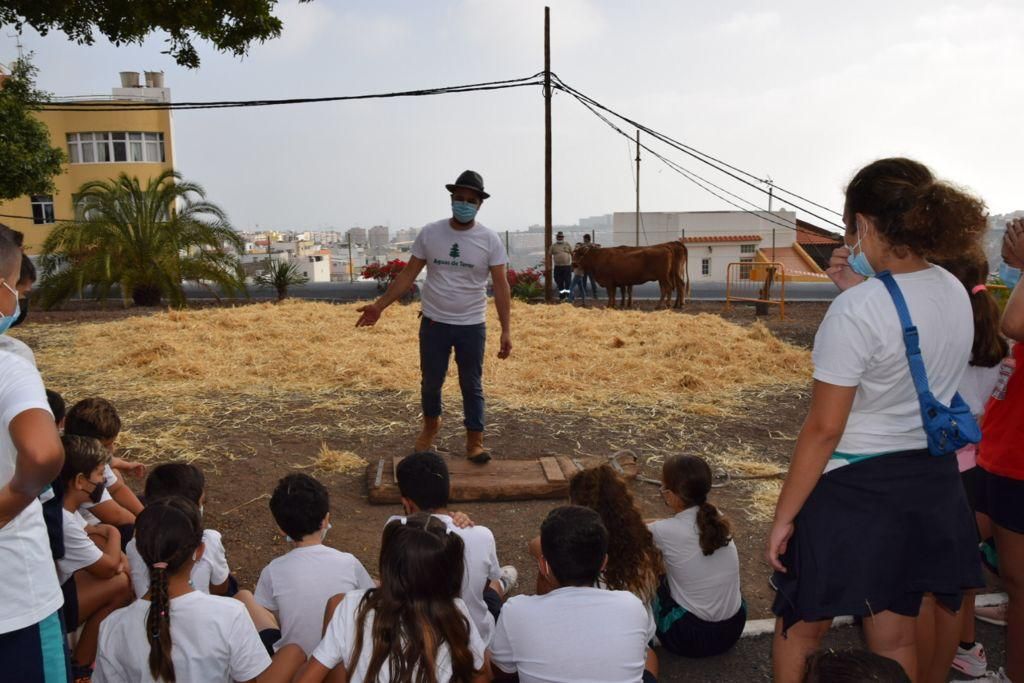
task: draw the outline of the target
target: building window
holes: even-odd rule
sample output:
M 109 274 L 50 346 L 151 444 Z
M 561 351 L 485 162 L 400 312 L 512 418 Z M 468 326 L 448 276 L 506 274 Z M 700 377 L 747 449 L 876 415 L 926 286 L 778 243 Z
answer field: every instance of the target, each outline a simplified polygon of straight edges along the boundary
M 34 224 L 51 224 L 55 222 L 54 213 L 53 195 L 32 195 L 30 198 Z
M 754 254 L 756 250 L 756 245 L 752 244 L 741 244 L 740 247 L 740 254 Z
M 68 133 L 67 138 L 69 159 L 71 164 L 90 163 L 163 163 L 166 159 L 163 133 L 155 132 L 91 132 L 87 133 Z
M 742 265 L 740 267 L 740 275 L 741 279 L 750 279 L 752 270 L 753 257 L 740 257 L 739 261 Z
M 701 276 L 710 276 L 711 270 L 711 258 L 703 258 L 701 261 Z

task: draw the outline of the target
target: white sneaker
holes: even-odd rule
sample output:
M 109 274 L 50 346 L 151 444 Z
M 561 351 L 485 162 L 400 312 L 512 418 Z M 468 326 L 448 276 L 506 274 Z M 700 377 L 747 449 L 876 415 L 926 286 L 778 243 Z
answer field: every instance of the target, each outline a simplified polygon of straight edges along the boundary
M 985 675 L 987 670 L 987 658 L 983 646 L 979 643 L 975 643 L 974 647 L 969 650 L 966 650 L 958 646 L 956 655 L 952 665 L 953 669 L 970 677 L 975 678 Z
M 996 672 L 987 672 L 984 678 L 975 679 L 980 683 L 1012 683 L 1012 681 L 1006 676 L 1005 671 L 1001 666 Z
M 507 596 L 512 589 L 515 588 L 518 583 L 518 570 L 513 566 L 511 565 L 501 566 L 501 575 L 499 579 L 503 596 Z

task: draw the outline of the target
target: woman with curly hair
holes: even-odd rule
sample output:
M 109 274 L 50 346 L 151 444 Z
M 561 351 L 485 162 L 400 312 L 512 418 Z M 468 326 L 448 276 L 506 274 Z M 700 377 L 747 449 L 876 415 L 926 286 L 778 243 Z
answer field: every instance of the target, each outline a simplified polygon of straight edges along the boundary
M 601 586 L 614 590 L 625 590 L 633 593 L 649 606 L 656 595 L 660 576 L 665 572 L 661 554 L 655 545 L 653 537 L 634 503 L 632 495 L 624 480 L 607 464 L 582 470 L 574 475 L 569 484 L 570 502 L 597 511 L 609 532 L 608 559 L 600 580 Z M 553 588 L 546 584 L 543 575 L 538 575 L 537 594 L 547 593 Z M 540 557 L 539 538 L 530 542 L 530 550 L 534 557 Z

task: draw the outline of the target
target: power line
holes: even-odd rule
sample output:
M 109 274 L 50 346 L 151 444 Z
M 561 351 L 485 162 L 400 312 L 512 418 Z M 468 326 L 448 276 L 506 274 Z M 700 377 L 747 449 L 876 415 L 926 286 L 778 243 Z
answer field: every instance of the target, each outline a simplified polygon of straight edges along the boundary
M 407 97 L 416 97 L 495 90 L 539 85 L 541 73 L 530 76 L 521 78 L 405 91 L 306 98 L 272 99 L 194 102 L 115 102 L 111 101 L 67 102 L 40 102 L 36 104 L 46 111 L 58 111 L 65 112 L 88 111 L 116 112 L 120 111 L 189 110 L 274 106 Z
M 761 186 L 768 181 L 694 148 L 621 114 L 566 84 L 556 76 L 556 87 L 575 96 L 580 102 L 585 102 L 647 133 L 666 144 L 667 144 L 724 174 L 764 194 L 770 193 Z M 839 216 L 842 214 L 777 185 L 773 184 L 775 189 Z M 834 221 L 806 208 L 793 201 L 788 202 L 806 213 L 838 228 L 846 228 Z M 752 182 L 741 176 L 746 176 L 758 182 Z

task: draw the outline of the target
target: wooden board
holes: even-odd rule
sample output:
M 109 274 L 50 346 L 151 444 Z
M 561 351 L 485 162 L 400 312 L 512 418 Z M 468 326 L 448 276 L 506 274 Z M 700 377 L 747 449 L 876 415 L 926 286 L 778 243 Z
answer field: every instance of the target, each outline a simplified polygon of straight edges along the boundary
M 465 457 L 442 455 L 448 464 L 451 482 L 451 502 L 461 502 L 567 498 L 569 479 L 580 469 L 608 462 L 628 479 L 636 478 L 638 471 L 635 455 L 622 451 L 611 458 L 554 456 L 547 455 L 529 459 L 495 459 L 484 465 L 471 463 Z M 379 459 L 369 464 L 367 470 L 368 494 L 369 502 L 376 504 L 392 504 L 401 502 L 395 476 L 395 469 L 401 457 Z

